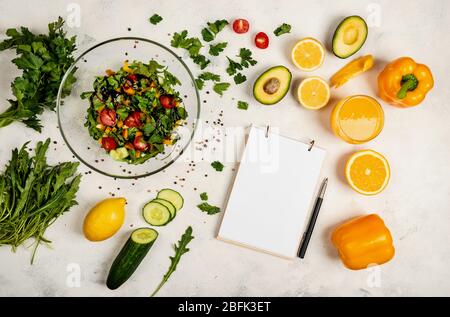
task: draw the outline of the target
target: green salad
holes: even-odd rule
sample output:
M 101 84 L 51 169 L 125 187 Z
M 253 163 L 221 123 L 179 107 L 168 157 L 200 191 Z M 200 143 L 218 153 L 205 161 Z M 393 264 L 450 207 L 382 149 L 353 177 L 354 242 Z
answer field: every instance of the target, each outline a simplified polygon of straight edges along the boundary
M 181 97 L 174 87 L 181 84 L 179 80 L 164 67 L 152 59 L 148 64 L 135 61 L 129 65 L 127 60 L 119 71 L 106 70 L 106 76 L 97 76 L 93 84 L 93 91 L 83 92 L 81 98 L 88 99 L 90 104 L 87 113 L 85 125 L 88 129 L 90 134 L 114 160 L 127 162 L 131 164 L 140 164 L 164 151 L 165 146 L 173 145 L 177 140 L 173 132 L 187 117 L 187 112 L 183 106 Z

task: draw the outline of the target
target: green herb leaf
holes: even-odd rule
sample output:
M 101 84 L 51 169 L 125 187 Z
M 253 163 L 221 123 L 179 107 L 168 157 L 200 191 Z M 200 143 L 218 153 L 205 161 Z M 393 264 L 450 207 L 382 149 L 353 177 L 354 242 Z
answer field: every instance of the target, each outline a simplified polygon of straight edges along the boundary
M 152 15 L 149 19 L 149 22 L 154 25 L 155 25 L 162 21 L 163 19 L 162 17 L 157 14 Z
M 222 210 L 219 207 L 208 204 L 210 203 L 204 202 L 196 206 L 202 211 L 205 212 L 209 215 L 213 215 L 218 213 Z
M 210 60 L 208 59 L 203 55 L 198 55 L 192 58 L 194 63 L 198 65 L 199 65 L 200 69 L 202 69 L 202 70 L 208 66 L 209 63 L 210 65 Z
M 204 73 L 200 74 L 198 78 L 204 81 L 208 81 L 208 80 L 217 82 L 220 81 L 220 75 L 215 74 L 211 72 L 202 72 Z
M 75 199 L 80 184 L 81 176 L 76 173 L 79 163 L 65 162 L 52 167 L 48 165 L 46 159 L 46 153 L 49 147 L 50 139 L 46 139 L 45 143 L 41 142 L 37 143 L 34 156 L 30 157 L 25 143 L 21 148 L 12 150 L 11 159 L 0 176 L 0 245 L 10 245 L 15 250 L 31 238 L 35 238 L 35 244 L 31 261 L 33 263 L 36 251 L 41 242 L 50 243 L 45 237 L 45 233 L 48 227 L 55 222 L 57 218 L 77 203 Z
M 247 80 L 246 76 L 241 74 L 242 73 L 237 73 L 233 78 L 236 85 L 238 85 L 246 81 Z
M 219 56 L 219 55 L 227 46 L 227 42 L 222 42 L 214 45 L 210 45 L 209 52 L 210 55 L 215 56 Z
M 208 194 L 205 192 L 201 193 L 200 196 L 201 200 L 206 201 L 208 200 Z
M 230 84 L 225 82 L 221 82 L 223 83 L 218 83 L 214 84 L 213 89 L 215 92 L 221 96 L 223 96 L 223 92 L 227 90 L 229 88 Z
M 241 59 L 241 61 L 240 65 L 246 68 L 250 67 L 248 66 L 253 66 L 257 64 L 257 61 L 252 58 L 252 53 L 249 49 L 243 48 L 241 48 L 238 57 L 242 58 Z
M 211 165 L 215 170 L 220 172 L 223 171 L 224 166 L 221 162 L 217 161 L 215 161 L 211 163 Z
M 290 33 L 291 29 L 291 25 L 284 23 L 283 24 L 276 28 L 273 33 L 277 36 L 279 36 L 285 34 Z
M 56 98 L 63 76 L 74 62 L 73 54 L 75 50 L 75 37 L 67 38 L 63 29 L 64 21 L 60 16 L 57 21 L 48 25 L 48 34 L 36 35 L 23 26 L 19 30 L 8 29 L 6 34 L 9 38 L 0 43 L 0 51 L 8 49 L 15 49 L 18 57 L 11 61 L 23 71 L 21 76 L 16 78 L 11 85 L 12 90 L 15 100 L 9 100 L 10 106 L 0 116 L 0 128 L 8 125 L 15 121 L 21 121 L 29 127 L 40 132 L 41 128 L 39 117 L 45 109 L 55 110 Z M 76 68 L 71 73 L 67 75 L 65 84 L 62 88 L 62 97 L 67 96 L 76 80 L 74 75 Z
M 215 37 L 213 33 L 207 28 L 203 28 L 201 32 L 203 40 L 207 42 L 209 42 L 213 40 L 214 40 Z
M 178 242 L 178 244 L 174 244 L 174 248 L 175 254 L 173 257 L 170 257 L 171 263 L 168 270 L 160 283 L 150 296 L 151 297 L 155 296 L 162 287 L 169 279 L 171 275 L 176 269 L 179 262 L 181 258 L 185 253 L 189 252 L 189 248 L 186 248 L 190 241 L 194 239 L 194 237 L 192 234 L 192 228 L 190 225 L 185 231 Z
M 238 106 L 237 104 L 238 109 L 245 110 L 247 110 L 249 105 L 248 104 L 247 102 L 242 101 L 238 101 Z
M 188 33 L 187 30 L 184 30 L 180 33 L 175 32 L 173 35 L 171 42 L 171 46 L 177 48 L 185 48 L 189 46 L 190 45 L 190 41 L 188 41 L 187 37 Z
M 204 86 L 204 81 L 198 78 L 196 80 L 195 78 L 195 83 L 198 90 L 202 90 Z
M 228 21 L 224 19 L 220 20 L 217 20 L 213 23 L 208 22 L 207 24 L 212 33 L 216 35 L 225 28 L 226 25 L 228 25 Z
M 231 76 L 235 75 L 238 70 L 243 70 L 243 67 L 238 63 L 228 57 L 227 57 L 229 64 L 226 70 L 228 74 L 229 75 Z

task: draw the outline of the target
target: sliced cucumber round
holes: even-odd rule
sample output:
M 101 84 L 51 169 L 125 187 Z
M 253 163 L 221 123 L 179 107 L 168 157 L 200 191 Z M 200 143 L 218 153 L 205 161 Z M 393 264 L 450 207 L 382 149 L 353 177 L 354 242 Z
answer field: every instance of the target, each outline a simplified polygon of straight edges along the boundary
M 124 147 L 123 147 L 112 150 L 111 150 L 109 154 L 111 158 L 112 158 L 117 161 L 122 161 L 129 156 L 128 150 Z
M 175 219 L 177 209 L 176 208 L 170 201 L 161 198 L 157 198 L 152 200 L 152 201 L 157 202 L 163 205 L 168 208 L 171 214 L 171 221 L 174 217 Z
M 149 228 L 141 228 L 134 230 L 131 235 L 131 237 L 132 241 L 138 244 L 148 244 L 154 241 L 158 237 L 158 233 L 156 230 Z
M 166 200 L 172 203 L 175 207 L 178 212 L 183 206 L 184 202 L 184 201 L 183 197 L 177 192 L 175 190 L 169 189 L 163 189 L 158 193 L 157 198 L 158 198 Z
M 154 226 L 162 226 L 167 224 L 171 219 L 171 214 L 168 208 L 159 202 L 151 201 L 144 206 L 143 211 L 143 216 L 146 222 Z

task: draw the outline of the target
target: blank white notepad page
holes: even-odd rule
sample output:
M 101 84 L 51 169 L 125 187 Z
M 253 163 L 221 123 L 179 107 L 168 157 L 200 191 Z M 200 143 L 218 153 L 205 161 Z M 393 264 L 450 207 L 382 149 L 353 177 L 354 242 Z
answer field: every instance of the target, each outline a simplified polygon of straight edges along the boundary
M 306 226 L 305 222 L 311 210 L 315 192 L 319 179 L 321 167 L 325 157 L 325 151 L 314 146 L 311 151 L 307 151 L 311 145 L 270 132 L 266 137 L 266 129 L 251 127 L 247 142 L 235 181 L 228 202 L 223 220 L 218 235 L 218 239 L 288 258 L 295 258 L 297 253 L 301 238 Z

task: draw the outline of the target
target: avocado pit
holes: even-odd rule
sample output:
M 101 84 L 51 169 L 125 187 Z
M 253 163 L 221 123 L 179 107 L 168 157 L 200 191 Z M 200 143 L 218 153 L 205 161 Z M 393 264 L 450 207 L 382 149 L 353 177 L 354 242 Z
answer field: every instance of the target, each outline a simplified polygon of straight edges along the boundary
M 272 95 L 276 93 L 279 89 L 281 84 L 279 79 L 275 77 L 271 77 L 273 78 L 268 79 L 264 85 L 263 88 L 264 92 L 270 95 Z

